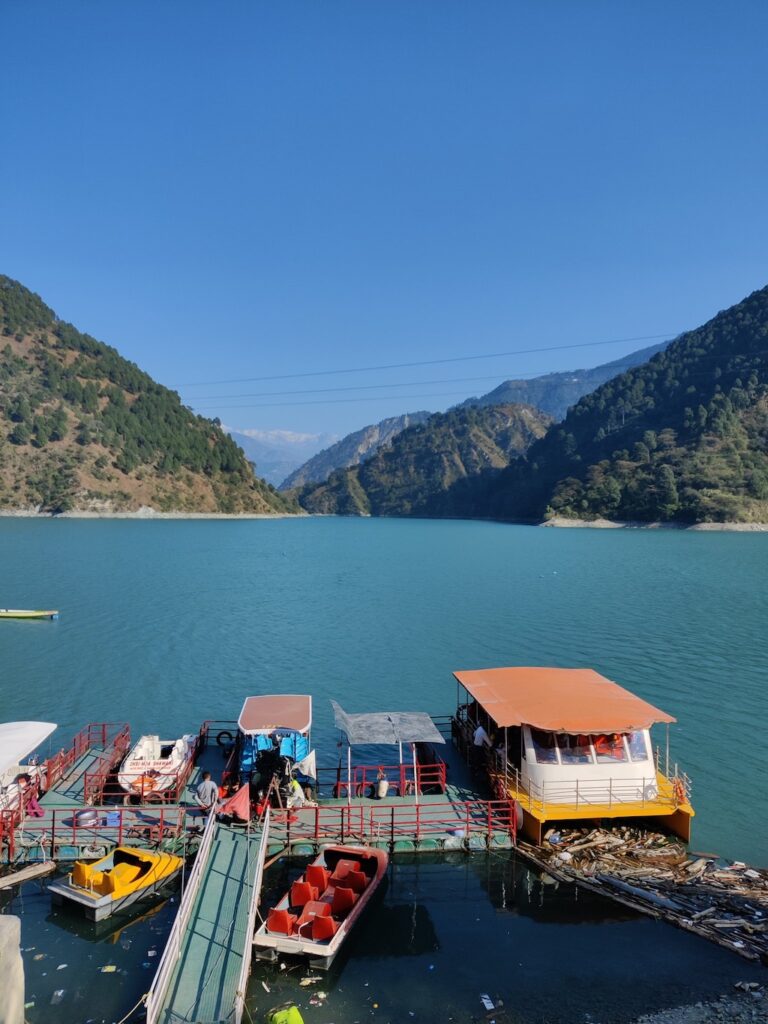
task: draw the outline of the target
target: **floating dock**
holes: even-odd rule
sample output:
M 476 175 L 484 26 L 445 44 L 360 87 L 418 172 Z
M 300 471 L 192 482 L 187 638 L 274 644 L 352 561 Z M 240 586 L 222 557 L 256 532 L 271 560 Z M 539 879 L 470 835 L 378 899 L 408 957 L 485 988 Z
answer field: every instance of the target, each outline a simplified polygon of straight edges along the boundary
M 252 942 L 261 887 L 269 824 L 268 815 L 263 827 L 254 831 L 243 826 L 230 826 L 217 823 L 214 815 L 209 820 L 193 871 L 183 895 L 180 907 L 146 1002 L 147 1024 L 181 1024 L 187 1022 L 241 1021 L 252 954 Z

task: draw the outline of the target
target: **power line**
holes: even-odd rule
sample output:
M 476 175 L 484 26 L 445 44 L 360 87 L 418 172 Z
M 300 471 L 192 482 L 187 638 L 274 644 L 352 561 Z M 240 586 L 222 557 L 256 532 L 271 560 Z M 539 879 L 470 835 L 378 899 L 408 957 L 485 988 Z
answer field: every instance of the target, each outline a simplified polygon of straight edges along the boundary
M 304 372 L 210 381 L 202 381 L 169 385 L 174 388 L 221 385 L 276 380 L 280 380 L 354 373 L 372 372 L 385 370 L 417 367 L 505 357 L 526 354 L 569 350 L 633 342 L 658 340 L 668 338 L 675 332 L 667 332 L 662 334 L 613 339 L 593 342 L 522 349 L 487 354 L 483 354 L 362 367 L 344 368 L 329 370 L 306 371 Z
M 324 387 L 302 388 L 292 391 L 255 391 L 238 394 L 202 394 L 193 399 L 196 404 L 200 401 L 224 401 L 230 398 L 278 398 L 296 394 L 327 394 L 338 391 L 378 391 L 383 388 L 396 387 L 420 387 L 425 384 L 470 384 L 480 381 L 497 381 L 501 379 L 500 388 L 510 380 L 517 383 L 537 380 L 542 377 L 566 377 L 570 374 L 579 374 L 580 370 L 519 370 L 506 373 L 500 370 L 497 374 L 486 374 L 481 377 L 450 377 L 436 378 L 426 381 L 391 381 L 387 384 L 349 384 L 338 387 Z M 617 370 L 630 369 L 640 365 L 635 362 L 624 362 L 616 361 L 611 363 L 611 368 Z M 390 397 L 409 397 L 406 395 L 393 395 Z M 590 373 L 597 368 L 591 368 L 585 372 Z
M 202 412 L 223 409 L 248 409 L 274 407 L 288 407 L 324 404 L 342 404 L 378 401 L 407 401 L 424 398 L 463 397 L 468 399 L 474 396 L 467 396 L 466 390 L 449 392 L 435 392 L 418 394 L 368 395 L 355 398 L 336 398 L 283 402 L 258 402 L 230 405 L 218 403 L 214 406 L 198 406 L 193 403 L 190 407 Z M 705 377 L 711 375 L 712 370 L 686 371 L 684 379 Z M 617 362 L 612 365 L 618 370 L 639 368 L 642 364 Z M 498 379 L 498 374 L 488 378 L 455 378 L 456 382 L 487 379 Z M 728 371 L 735 373 L 752 371 L 753 367 L 748 366 Z M 748 353 L 749 356 L 760 356 L 768 354 L 768 349 Z M 708 357 L 713 360 L 719 360 L 722 354 L 718 353 Z M 355 386 L 350 388 L 326 389 L 330 391 L 341 390 L 356 390 Z M 281 395 L 280 392 L 265 393 L 265 397 Z M 294 392 L 299 394 L 304 393 L 310 394 L 319 392 L 309 390 L 305 392 Z M 400 385 L 392 384 L 375 387 L 395 387 Z M 426 381 L 421 383 L 441 383 L 438 381 Z M 538 377 L 528 378 L 535 381 Z M 246 396 L 227 396 L 231 397 L 248 397 Z M 506 382 L 502 381 L 499 387 Z
M 196 403 L 203 401 L 218 401 L 245 398 L 262 398 L 342 392 L 379 390 L 388 388 L 457 383 L 469 383 L 492 380 L 501 380 L 500 386 L 508 381 L 524 382 L 546 376 L 565 376 L 581 372 L 577 370 L 571 371 L 519 371 L 501 371 L 490 375 L 456 378 L 448 378 L 413 381 L 399 381 L 383 384 L 339 386 L 328 388 L 301 389 L 286 391 L 231 394 L 227 395 L 197 396 L 192 400 Z M 626 363 L 615 361 L 610 367 L 617 369 L 634 367 L 639 364 L 634 362 Z M 590 368 L 585 372 L 591 372 Z

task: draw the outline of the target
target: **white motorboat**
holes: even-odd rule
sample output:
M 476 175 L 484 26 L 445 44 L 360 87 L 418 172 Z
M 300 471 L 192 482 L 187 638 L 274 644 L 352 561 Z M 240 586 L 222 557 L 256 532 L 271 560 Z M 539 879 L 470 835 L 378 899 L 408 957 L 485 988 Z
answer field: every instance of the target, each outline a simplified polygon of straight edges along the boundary
M 0 724 L 0 811 L 20 810 L 20 791 L 19 780 L 21 776 L 28 775 L 34 784 L 42 782 L 39 762 L 30 756 L 57 727 L 55 723 L 23 721 Z
M 118 773 L 118 781 L 129 796 L 150 802 L 170 796 L 169 790 L 178 790 L 184 785 L 195 755 L 197 735 L 187 734 L 176 740 L 161 740 L 158 735 L 143 735 L 128 754 Z

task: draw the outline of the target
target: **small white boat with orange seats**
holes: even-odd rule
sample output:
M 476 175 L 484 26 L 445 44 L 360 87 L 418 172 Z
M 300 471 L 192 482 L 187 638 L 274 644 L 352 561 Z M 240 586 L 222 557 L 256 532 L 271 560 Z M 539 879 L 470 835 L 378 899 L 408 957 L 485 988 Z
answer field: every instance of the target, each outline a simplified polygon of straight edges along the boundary
M 385 878 L 388 865 L 388 855 L 384 850 L 363 846 L 329 846 L 325 847 L 275 907 L 269 910 L 266 920 L 256 932 L 253 940 L 259 958 L 274 960 L 281 953 L 308 957 L 313 968 L 328 969 L 351 931 Z
M 197 735 L 187 734 L 176 740 L 161 740 L 158 735 L 144 735 L 138 740 L 125 759 L 118 773 L 119 785 L 129 794 L 126 799 L 137 798 L 141 800 L 151 802 L 163 799 L 165 791 L 178 787 L 183 775 L 195 757 Z

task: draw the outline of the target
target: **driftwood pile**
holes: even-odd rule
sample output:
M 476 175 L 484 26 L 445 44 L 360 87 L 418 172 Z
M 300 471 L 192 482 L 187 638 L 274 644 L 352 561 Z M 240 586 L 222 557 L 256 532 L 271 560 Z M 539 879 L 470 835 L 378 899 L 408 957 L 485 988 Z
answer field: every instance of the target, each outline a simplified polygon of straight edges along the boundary
M 663 834 L 632 827 L 610 829 L 550 829 L 539 848 L 520 843 L 521 852 L 548 873 L 563 880 L 576 881 L 593 891 L 599 892 L 647 914 L 662 918 L 713 941 L 751 960 L 759 960 L 768 966 L 768 870 L 751 868 L 740 862 L 726 863 L 715 855 L 690 853 L 682 843 Z

